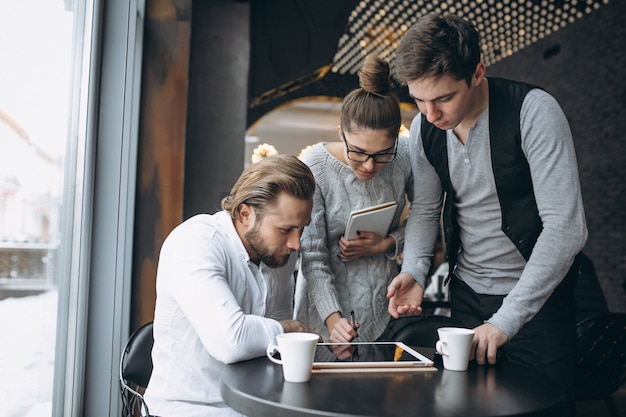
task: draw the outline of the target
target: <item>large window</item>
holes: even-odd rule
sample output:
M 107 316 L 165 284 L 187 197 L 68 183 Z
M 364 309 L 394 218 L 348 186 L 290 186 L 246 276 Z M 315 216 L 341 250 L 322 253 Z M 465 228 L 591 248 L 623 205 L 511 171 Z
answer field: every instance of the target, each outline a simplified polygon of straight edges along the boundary
M 110 2 L 98 0 L 0 0 L 0 386 L 0 416 L 7 417 L 77 416 L 82 415 L 119 416 L 119 392 L 116 372 L 121 348 L 128 334 L 128 322 L 138 105 L 143 13 L 143 1 Z
M 72 201 L 63 199 L 64 190 L 70 192 L 72 185 L 64 182 L 65 163 L 77 156 L 67 154 L 71 123 L 74 59 L 80 59 L 83 36 L 75 31 L 82 17 L 62 0 L 0 0 L 0 147 L 0 338 L 0 415 L 7 417 L 36 416 L 50 416 L 52 411 L 56 330 L 59 287 L 67 277 L 59 273 L 60 248 L 70 238 L 62 233 L 61 221 L 63 212 Z

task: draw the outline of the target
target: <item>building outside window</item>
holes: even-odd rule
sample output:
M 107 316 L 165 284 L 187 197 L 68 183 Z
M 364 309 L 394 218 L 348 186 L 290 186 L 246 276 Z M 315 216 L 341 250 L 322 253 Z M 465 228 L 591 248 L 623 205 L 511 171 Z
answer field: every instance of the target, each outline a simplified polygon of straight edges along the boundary
M 57 264 L 59 247 L 64 238 L 61 233 L 61 216 L 63 208 L 64 173 L 70 122 L 74 44 L 76 14 L 71 2 L 60 0 L 0 0 L 0 147 L 0 338 L 0 415 L 7 417 L 52 415 L 52 406 L 59 279 Z

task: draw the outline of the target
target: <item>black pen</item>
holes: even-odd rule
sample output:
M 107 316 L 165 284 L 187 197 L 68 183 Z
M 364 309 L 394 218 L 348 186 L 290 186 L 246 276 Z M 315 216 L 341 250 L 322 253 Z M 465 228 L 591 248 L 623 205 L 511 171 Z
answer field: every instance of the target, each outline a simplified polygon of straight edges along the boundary
M 356 331 L 356 323 L 354 310 L 351 310 L 350 312 L 351 320 L 351 324 L 354 330 Z

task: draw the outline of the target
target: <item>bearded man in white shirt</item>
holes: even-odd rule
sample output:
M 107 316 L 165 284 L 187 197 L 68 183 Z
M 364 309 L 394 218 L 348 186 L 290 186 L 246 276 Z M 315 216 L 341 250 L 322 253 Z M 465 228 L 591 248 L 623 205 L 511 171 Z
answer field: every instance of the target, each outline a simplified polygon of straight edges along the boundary
M 255 163 L 244 171 L 228 195 L 222 201 L 223 210 L 212 215 L 200 214 L 188 219 L 172 231 L 163 244 L 160 255 L 156 285 L 157 294 L 154 322 L 153 372 L 145 394 L 145 399 L 151 415 L 173 417 L 218 416 L 236 416 L 240 415 L 224 404 L 220 394 L 219 377 L 224 365 L 265 355 L 266 346 L 283 332 L 309 331 L 304 324 L 291 319 L 293 310 L 294 273 L 300 249 L 300 238 L 304 228 L 310 221 L 315 184 L 313 176 L 308 167 L 294 156 L 274 155 Z

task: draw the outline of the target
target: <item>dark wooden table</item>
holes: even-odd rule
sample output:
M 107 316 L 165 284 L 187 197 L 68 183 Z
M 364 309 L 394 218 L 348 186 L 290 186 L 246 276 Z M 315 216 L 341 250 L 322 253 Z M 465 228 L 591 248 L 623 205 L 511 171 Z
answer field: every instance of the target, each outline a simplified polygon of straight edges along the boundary
M 444 371 L 439 357 L 435 358 L 436 371 L 423 372 L 345 373 L 315 373 L 309 382 L 298 384 L 284 381 L 281 368 L 264 357 L 227 366 L 222 375 L 221 392 L 225 402 L 234 409 L 251 417 L 310 416 L 370 416 L 385 417 L 390 416 L 407 417 L 414 416 L 447 417 L 453 416 L 474 417 L 534 415 L 541 413 L 551 415 L 550 410 L 563 399 L 562 392 L 545 378 L 524 368 L 507 367 L 502 365 L 490 366 L 471 365 L 467 372 Z M 432 358 L 432 350 L 418 348 L 423 353 Z

